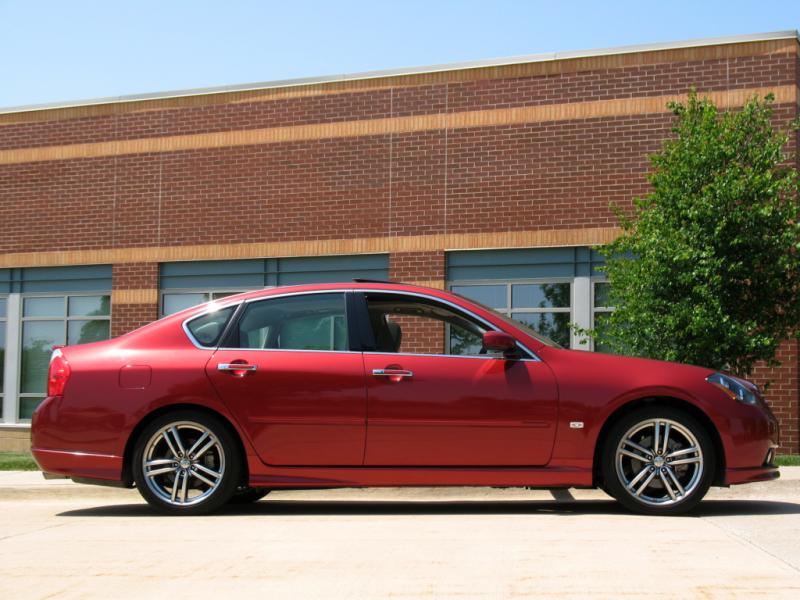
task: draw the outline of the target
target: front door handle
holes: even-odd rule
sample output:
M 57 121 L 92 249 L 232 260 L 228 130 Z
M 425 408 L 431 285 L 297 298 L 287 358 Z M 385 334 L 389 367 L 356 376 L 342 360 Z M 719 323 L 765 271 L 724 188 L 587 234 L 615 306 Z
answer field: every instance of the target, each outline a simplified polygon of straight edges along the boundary
M 372 372 L 373 376 L 380 377 L 389 377 L 393 381 L 399 381 L 404 378 L 409 378 L 413 377 L 413 372 L 408 370 L 392 368 L 388 368 L 384 369 L 373 369 Z

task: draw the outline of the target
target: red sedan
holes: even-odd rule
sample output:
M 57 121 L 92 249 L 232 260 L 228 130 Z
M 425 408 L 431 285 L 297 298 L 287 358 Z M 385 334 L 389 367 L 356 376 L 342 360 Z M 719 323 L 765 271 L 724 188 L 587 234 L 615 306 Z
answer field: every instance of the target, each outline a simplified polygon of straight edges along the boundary
M 652 514 L 677 514 L 694 508 L 712 485 L 730 485 L 778 478 L 773 462 L 778 424 L 755 386 L 747 381 L 700 367 L 563 349 L 518 322 L 455 294 L 416 286 L 358 280 L 353 283 L 285 287 L 243 294 L 183 311 L 110 341 L 55 349 L 50 365 L 48 395 L 32 418 L 32 454 L 46 475 L 66 476 L 80 482 L 135 486 L 152 506 L 172 514 L 202 514 L 230 502 L 255 501 L 272 489 L 384 486 L 458 486 L 601 487 L 631 510 Z

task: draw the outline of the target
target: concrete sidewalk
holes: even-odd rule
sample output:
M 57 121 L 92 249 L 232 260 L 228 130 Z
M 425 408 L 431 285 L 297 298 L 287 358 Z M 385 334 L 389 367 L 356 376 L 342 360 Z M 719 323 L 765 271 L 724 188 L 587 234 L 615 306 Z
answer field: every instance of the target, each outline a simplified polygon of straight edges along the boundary
M 628 514 L 601 492 L 590 489 L 558 492 L 482 488 L 386 489 L 274 492 L 256 505 L 231 508 L 209 517 L 172 518 L 158 516 L 145 505 L 136 491 L 77 485 L 65 480 L 44 481 L 39 473 L 0 472 L 0 598 L 107 598 L 271 596 L 281 598 L 523 598 L 652 597 L 665 598 L 800 598 L 800 468 L 783 468 L 781 481 L 713 490 L 692 517 L 654 518 Z

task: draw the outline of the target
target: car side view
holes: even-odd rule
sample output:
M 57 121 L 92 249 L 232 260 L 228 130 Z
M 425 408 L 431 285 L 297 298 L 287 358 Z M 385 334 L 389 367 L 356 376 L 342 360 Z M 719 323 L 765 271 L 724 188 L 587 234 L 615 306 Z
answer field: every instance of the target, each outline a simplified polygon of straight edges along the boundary
M 71 477 L 74 481 L 136 487 L 151 506 L 170 514 L 201 514 L 231 502 L 253 502 L 274 489 L 386 486 L 452 486 L 601 487 L 631 511 L 663 515 L 684 513 L 697 505 L 712 485 L 725 486 L 778 478 L 773 460 L 778 441 L 777 421 L 752 383 L 701 367 L 563 349 L 524 325 L 475 302 L 449 292 L 410 285 L 359 280 L 349 283 L 283 287 L 247 293 L 191 308 L 112 340 L 54 349 L 50 366 L 47 397 L 32 416 L 32 453 L 46 476 Z

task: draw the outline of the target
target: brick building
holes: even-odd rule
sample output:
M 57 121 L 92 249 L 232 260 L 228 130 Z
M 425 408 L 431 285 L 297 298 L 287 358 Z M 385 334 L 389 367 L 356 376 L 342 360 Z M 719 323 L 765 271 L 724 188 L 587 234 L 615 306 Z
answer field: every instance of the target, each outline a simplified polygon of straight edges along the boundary
M 44 393 L 44 377 L 51 344 L 83 342 L 118 335 L 188 305 L 236 291 L 301 282 L 347 280 L 355 276 L 396 279 L 458 290 L 538 327 L 566 345 L 582 348 L 566 326 L 570 320 L 589 327 L 605 313 L 600 259 L 590 247 L 612 240 L 619 232 L 610 204 L 630 207 L 632 198 L 647 192 L 648 154 L 659 149 L 672 121 L 665 104 L 694 86 L 722 107 L 736 108 L 753 94 L 775 93 L 777 121 L 784 123 L 797 115 L 800 72 L 797 32 L 527 57 L 518 59 L 103 100 L 0 111 L 0 394 L 3 406 L 0 449 L 25 447 L 30 414 Z M 774 380 L 768 398 L 782 421 L 784 451 L 798 452 L 798 344 L 787 342 L 781 352 L 782 367 L 757 373 L 760 380 Z

